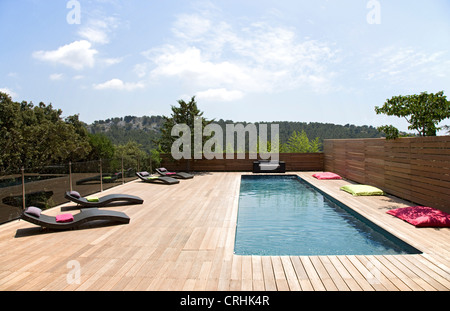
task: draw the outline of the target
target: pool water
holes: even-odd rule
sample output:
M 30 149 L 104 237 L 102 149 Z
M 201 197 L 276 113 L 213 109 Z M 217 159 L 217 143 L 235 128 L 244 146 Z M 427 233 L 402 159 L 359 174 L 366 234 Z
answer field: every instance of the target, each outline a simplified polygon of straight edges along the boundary
M 243 175 L 241 181 L 238 216 L 236 231 L 235 248 L 235 255 L 303 255 L 307 256 L 320 255 L 371 255 L 420 253 L 419 251 L 342 205 L 297 176 L 283 175 Z

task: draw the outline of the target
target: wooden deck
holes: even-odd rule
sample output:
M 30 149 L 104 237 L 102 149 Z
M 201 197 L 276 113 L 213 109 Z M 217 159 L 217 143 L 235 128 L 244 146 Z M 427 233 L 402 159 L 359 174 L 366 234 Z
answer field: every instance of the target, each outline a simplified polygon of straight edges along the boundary
M 36 226 L 24 221 L 16 221 L 0 226 L 0 290 L 163 290 L 226 291 L 230 290 L 295 291 L 448 291 L 450 287 L 450 229 L 416 228 L 385 213 L 390 208 L 407 206 L 409 203 L 390 197 L 354 197 L 338 189 L 348 181 L 319 181 L 311 178 L 311 172 L 297 172 L 300 176 L 346 204 L 361 214 L 423 252 L 419 255 L 371 256 L 236 256 L 233 252 L 241 173 L 206 173 L 171 186 L 133 182 L 106 191 L 99 195 L 111 193 L 126 193 L 140 196 L 145 200 L 143 205 L 116 206 L 109 209 L 123 211 L 131 217 L 131 223 L 126 225 L 92 227 L 62 232 L 41 232 Z M 44 212 L 54 216 L 62 211 L 78 213 L 73 204 L 69 203 Z

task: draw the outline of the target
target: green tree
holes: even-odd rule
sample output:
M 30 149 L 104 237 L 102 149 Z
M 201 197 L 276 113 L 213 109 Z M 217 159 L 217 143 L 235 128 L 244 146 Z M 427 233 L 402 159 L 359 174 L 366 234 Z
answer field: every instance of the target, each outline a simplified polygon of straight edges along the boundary
M 115 147 L 109 138 L 105 134 L 101 133 L 94 134 L 89 134 L 89 142 L 91 146 L 91 151 L 87 157 L 88 160 L 111 159 L 115 153 Z
M 12 101 L 10 96 L 0 92 L 0 143 L 2 147 L 2 151 L 0 155 L 0 170 L 17 169 L 22 166 L 27 167 L 37 167 L 69 161 L 78 161 L 83 159 L 92 150 L 87 138 L 87 132 L 78 119 L 77 115 L 68 117 L 65 121 L 61 118 L 62 111 L 59 109 L 54 109 L 51 104 L 47 105 L 41 102 L 36 107 L 32 103 L 28 103 L 24 101 L 20 103 Z
M 21 117 L 21 108 L 20 104 L 13 102 L 10 96 L 7 94 L 0 92 L 0 145 L 2 149 L 0 153 L 0 168 L 3 170 L 15 168 L 16 169 L 20 167 L 22 148 L 22 134 L 21 130 L 23 121 Z
M 171 106 L 172 113 L 170 117 L 163 116 L 164 120 L 161 130 L 161 134 L 160 139 L 156 140 L 156 144 L 160 146 L 162 152 L 167 153 L 171 153 L 171 149 L 172 145 L 177 138 L 172 136 L 171 133 L 173 127 L 178 124 L 183 124 L 187 125 L 190 129 L 191 139 L 191 158 L 193 158 L 194 150 L 192 145 L 194 141 L 194 123 L 197 118 L 201 118 L 202 124 L 202 134 L 205 126 L 213 122 L 215 120 L 207 120 L 201 116 L 203 116 L 203 112 L 198 109 L 196 100 L 194 95 L 188 103 L 183 100 L 179 100 L 178 103 L 179 106 Z M 209 138 L 202 136 L 202 141 L 203 143 Z
M 417 130 L 420 136 L 436 136 L 437 131 L 441 128 L 436 126 L 444 119 L 450 118 L 450 103 L 446 98 L 443 91 L 442 91 L 435 94 L 424 92 L 418 95 L 417 94 L 404 96 L 395 96 L 387 100 L 382 107 L 375 106 L 375 110 L 377 114 L 385 114 L 389 116 L 395 116 L 405 118 L 409 124 L 408 130 Z M 394 138 L 398 137 L 398 129 L 396 132 L 392 126 L 390 127 L 379 127 L 380 131 L 386 130 L 387 138 Z
M 300 132 L 294 131 L 282 149 L 282 152 L 293 153 L 299 153 L 320 152 L 320 143 L 318 137 L 312 141 L 309 140 L 305 131 L 303 130 Z
M 123 159 L 124 167 L 125 171 L 130 168 L 136 169 L 141 168 L 141 163 L 145 162 L 145 161 L 149 155 L 144 151 L 142 149 L 142 145 L 141 145 L 134 141 L 129 141 L 128 143 L 121 145 L 117 145 L 115 149 L 115 155 L 116 159 L 121 160 Z

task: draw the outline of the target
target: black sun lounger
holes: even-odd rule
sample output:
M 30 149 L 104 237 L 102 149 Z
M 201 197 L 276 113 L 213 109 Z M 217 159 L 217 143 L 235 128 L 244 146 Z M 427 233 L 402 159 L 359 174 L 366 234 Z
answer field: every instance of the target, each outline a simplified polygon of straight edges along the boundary
M 136 196 L 123 194 L 112 194 L 108 195 L 98 198 L 98 202 L 93 202 L 89 201 L 85 198 L 80 196 L 76 191 L 65 192 L 65 198 L 70 200 L 84 207 L 103 207 L 113 202 L 121 201 L 127 204 L 143 204 L 143 199 Z
M 152 183 L 161 183 L 170 185 L 179 183 L 179 180 L 176 179 L 171 177 L 161 176 L 152 176 L 147 172 L 136 172 L 136 174 L 142 181 Z
M 194 177 L 194 176 L 188 173 L 182 172 L 169 172 L 167 169 L 163 168 L 159 168 L 155 170 L 162 176 L 170 177 L 180 179 L 190 179 Z
M 42 214 L 39 213 L 38 216 L 36 213 L 28 212 L 29 208 L 22 213 L 22 219 L 29 222 L 40 226 L 44 228 L 50 229 L 65 230 L 70 229 L 77 228 L 81 225 L 88 222 L 98 220 L 105 220 L 119 223 L 124 224 L 128 224 L 130 221 L 130 219 L 125 213 L 121 212 L 106 210 L 100 210 L 96 208 L 91 209 L 81 209 L 80 213 L 73 215 L 73 220 L 68 222 L 58 222 L 55 217 Z

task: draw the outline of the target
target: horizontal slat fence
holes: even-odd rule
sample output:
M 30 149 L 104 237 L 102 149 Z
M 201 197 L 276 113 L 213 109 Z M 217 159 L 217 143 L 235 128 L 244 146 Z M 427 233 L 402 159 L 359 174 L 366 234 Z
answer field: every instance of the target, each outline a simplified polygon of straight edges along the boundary
M 426 205 L 450 212 L 450 136 L 439 136 L 435 137 L 424 137 L 402 138 L 393 140 L 377 139 L 358 139 L 324 140 L 324 171 L 331 171 L 357 183 L 373 185 L 382 189 L 388 193 L 421 205 Z
M 252 171 L 253 163 L 254 159 L 250 159 L 248 154 L 245 155 L 245 159 L 238 159 L 236 153 L 232 159 L 226 159 L 226 155 L 224 154 L 222 159 L 212 159 L 190 160 L 190 161 L 183 159 L 175 161 L 170 160 L 170 155 L 164 154 L 163 153 L 162 158 L 161 166 L 172 170 L 185 171 L 187 170 L 200 172 L 204 171 L 219 172 L 233 171 L 236 172 L 246 172 Z M 324 157 L 323 153 L 281 153 L 278 160 L 286 162 L 286 171 L 322 171 L 324 167 Z

